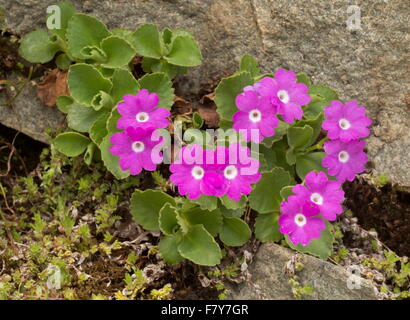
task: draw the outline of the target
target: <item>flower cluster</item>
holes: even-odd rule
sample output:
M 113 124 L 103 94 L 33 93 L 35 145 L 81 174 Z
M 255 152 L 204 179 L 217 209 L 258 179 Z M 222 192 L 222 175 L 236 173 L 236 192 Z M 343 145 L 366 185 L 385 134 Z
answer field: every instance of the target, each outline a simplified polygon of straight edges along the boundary
M 155 152 L 155 148 L 160 144 L 160 139 L 155 139 L 154 133 L 156 129 L 168 127 L 169 121 L 167 117 L 171 115 L 168 109 L 157 107 L 160 99 L 156 93 L 149 93 L 147 89 L 142 89 L 135 95 L 128 94 L 123 97 L 124 102 L 119 103 L 117 109 L 121 116 L 117 122 L 117 128 L 124 130 L 114 134 L 110 139 L 111 144 L 110 151 L 114 156 L 119 156 L 119 164 L 121 169 L 125 171 L 128 169 L 131 175 L 138 175 L 143 169 L 149 171 L 154 171 L 158 163 L 162 162 L 162 156 L 160 152 Z
M 293 195 L 288 197 L 287 201 L 281 202 L 281 210 L 282 214 L 279 218 L 280 231 L 284 234 L 288 234 L 291 242 L 295 245 L 300 243 L 304 246 L 308 245 L 312 239 L 319 238 L 321 230 L 326 229 L 326 224 L 324 220 L 332 221 L 336 220 L 337 215 L 342 213 L 343 209 L 341 204 L 344 198 L 344 192 L 337 181 L 330 180 L 324 172 L 320 172 L 316 173 L 312 171 L 305 176 L 305 185 L 299 184 L 295 185 L 292 189 Z
M 357 174 L 363 172 L 368 159 L 367 155 L 363 150 L 365 146 L 365 141 L 359 139 L 366 138 L 370 133 L 368 127 L 372 123 L 370 118 L 366 116 L 366 109 L 355 101 L 350 101 L 343 105 L 340 101 L 334 100 L 330 106 L 325 107 L 324 112 L 326 119 L 323 121 L 322 128 L 327 131 L 327 137 L 331 140 L 324 143 L 324 149 L 327 155 L 323 160 L 322 165 L 328 169 L 329 175 L 335 176 L 338 182 L 342 183 L 347 180 L 352 182 Z
M 302 106 L 309 104 L 311 99 L 308 93 L 308 88 L 305 84 L 297 83 L 297 78 L 295 72 L 291 70 L 287 71 L 283 69 L 280 69 L 275 73 L 274 78 L 268 77 L 263 78 L 252 86 L 245 87 L 243 92 L 236 97 L 236 105 L 239 110 L 233 116 L 233 128 L 242 133 L 245 140 L 260 143 L 265 137 L 269 137 L 275 135 L 275 129 L 279 123 L 277 115 L 281 115 L 285 122 L 290 123 L 302 119 L 303 113 Z
M 324 172 L 309 172 L 305 178 L 305 185 L 299 184 L 292 188 L 293 195 L 288 197 L 287 201 L 282 202 L 281 207 L 282 214 L 279 218 L 280 232 L 289 235 L 290 241 L 294 244 L 308 245 L 312 239 L 320 238 L 320 231 L 326 228 L 325 220 L 334 221 L 338 215 L 342 213 L 343 209 L 341 204 L 344 198 L 344 192 L 340 187 L 346 180 L 353 181 L 357 173 L 363 172 L 368 159 L 366 154 L 363 150 L 365 146 L 365 141 L 359 139 L 367 137 L 370 133 L 369 127 L 372 121 L 365 115 L 366 111 L 364 107 L 360 106 L 354 101 L 347 102 L 344 106 L 340 101 L 332 101 L 330 106 L 326 107 L 324 111 L 326 119 L 322 124 L 322 128 L 327 131 L 327 137 L 331 140 L 324 143 L 324 149 L 327 155 L 321 163 L 327 169 L 330 176 L 336 177 L 336 181 L 330 180 Z
M 200 197 L 201 195 L 222 197 L 226 195 L 231 199 L 238 202 L 243 194 L 249 194 L 251 191 L 251 185 L 259 181 L 261 174 L 258 170 L 259 168 L 259 161 L 251 157 L 249 148 L 233 142 L 229 147 L 221 146 L 217 146 L 215 150 L 203 149 L 200 145 L 194 144 L 182 147 L 176 161 L 173 162 L 170 167 L 171 174 L 170 179 L 178 188 L 179 193 L 186 196 L 191 200 Z

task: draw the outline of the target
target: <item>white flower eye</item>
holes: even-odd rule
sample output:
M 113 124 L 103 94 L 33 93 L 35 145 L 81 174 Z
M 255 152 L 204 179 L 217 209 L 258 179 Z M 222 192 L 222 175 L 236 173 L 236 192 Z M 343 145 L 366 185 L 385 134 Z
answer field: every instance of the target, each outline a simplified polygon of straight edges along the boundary
M 236 167 L 232 165 L 228 166 L 224 169 L 224 177 L 229 180 L 235 179 L 238 174 L 238 171 Z
M 342 151 L 338 154 L 338 158 L 340 162 L 344 163 L 348 162 L 350 157 L 347 151 Z
M 199 180 L 203 178 L 204 174 L 204 170 L 203 168 L 199 166 L 195 166 L 192 170 L 191 173 L 194 178 L 194 179 Z
M 285 90 L 280 90 L 277 92 L 277 96 L 281 102 L 285 103 L 285 104 L 289 102 L 290 98 L 288 92 Z
M 312 193 L 310 199 L 313 202 L 318 205 L 322 205 L 323 203 L 323 197 L 318 193 Z
M 250 121 L 255 123 L 261 121 L 261 117 L 262 117 L 261 113 L 258 109 L 254 109 L 249 112 L 249 117 Z
M 306 224 L 307 221 L 305 216 L 303 214 L 299 213 L 295 215 L 294 221 L 297 226 L 302 227 Z
M 351 126 L 350 122 L 346 119 L 340 119 L 339 122 L 339 127 L 343 130 L 348 130 Z
M 149 119 L 149 114 L 145 112 L 138 112 L 136 116 L 136 120 L 139 122 L 147 122 Z
M 143 142 L 139 141 L 136 141 L 132 143 L 132 150 L 136 153 L 142 152 L 145 148 L 145 146 Z

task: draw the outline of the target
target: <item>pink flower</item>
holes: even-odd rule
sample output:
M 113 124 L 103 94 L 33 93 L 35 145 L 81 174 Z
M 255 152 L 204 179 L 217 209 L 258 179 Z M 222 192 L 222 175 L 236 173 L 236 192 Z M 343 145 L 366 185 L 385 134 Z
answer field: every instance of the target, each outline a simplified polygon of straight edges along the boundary
M 212 194 L 217 191 L 211 191 L 212 186 L 207 187 L 210 184 L 214 184 L 214 189 L 223 188 L 223 179 L 210 172 L 213 167 L 206 162 L 213 162 L 214 156 L 212 150 L 206 150 L 204 151 L 200 145 L 189 145 L 185 147 L 182 147 L 178 155 L 178 159 L 170 165 L 171 176 L 170 177 L 171 182 L 178 187 L 179 194 L 183 195 L 187 195 L 189 199 L 193 200 L 199 197 L 203 194 L 214 195 Z
M 365 166 L 368 160 L 367 154 L 363 151 L 365 144 L 364 140 L 359 141 L 343 142 L 339 140 L 334 140 L 325 142 L 324 149 L 327 155 L 322 161 L 322 165 L 328 169 L 328 174 L 335 177 L 340 184 L 347 180 L 352 181 L 356 178 L 354 177 L 365 170 Z
M 326 228 L 325 222 L 317 216 L 320 212 L 318 206 L 309 201 L 309 198 L 301 196 L 289 196 L 287 200 L 281 203 L 281 210 L 282 214 L 279 218 L 280 232 L 284 234 L 288 234 L 291 242 L 295 245 L 300 244 L 304 246 L 308 245 L 312 239 L 320 238 L 320 232 Z
M 117 129 L 125 129 L 129 127 L 137 128 L 138 127 L 146 129 L 149 128 L 166 128 L 169 124 L 168 116 L 170 116 L 170 111 L 164 108 L 158 108 L 159 98 L 156 93 L 149 93 L 147 89 L 142 89 L 135 95 L 126 94 L 123 98 L 125 102 L 118 103 L 118 111 L 121 116 L 117 123 Z
M 303 111 L 301 106 L 308 105 L 311 99 L 308 93 L 308 88 L 305 84 L 297 83 L 296 73 L 291 70 L 287 71 L 283 69 L 279 69 L 275 74 L 273 79 L 269 77 L 265 77 L 260 80 L 258 84 L 253 87 L 262 97 L 268 97 L 272 105 L 282 117 L 285 122 L 290 123 L 294 122 L 294 119 L 301 120 L 303 116 Z M 246 90 L 252 90 L 248 86 Z
M 366 110 L 363 106 L 359 106 L 356 101 L 347 102 L 344 106 L 340 101 L 333 100 L 330 106 L 325 107 L 324 113 L 327 120 L 323 121 L 322 128 L 328 131 L 327 135 L 331 140 L 339 139 L 344 142 L 355 140 L 366 137 L 371 133 L 367 126 L 370 126 L 372 122 L 370 118 L 366 116 Z
M 251 184 L 255 183 L 260 180 L 261 175 L 258 171 L 259 167 L 259 160 L 250 157 L 250 151 L 248 147 L 242 147 L 237 143 L 233 143 L 227 148 L 223 146 L 219 146 L 215 150 L 203 150 L 200 145 L 190 145 L 181 149 L 179 153 L 178 160 L 171 164 L 170 169 L 172 173 L 170 179 L 178 188 L 180 195 L 187 195 L 189 199 L 195 199 L 202 195 L 221 197 L 227 194 L 229 198 L 238 202 L 243 194 L 249 194 L 251 191 Z
M 110 151 L 114 156 L 119 156 L 119 164 L 121 169 L 125 171 L 129 170 L 131 175 L 137 175 L 144 169 L 148 171 L 155 171 L 158 163 L 162 162 L 162 155 L 160 152 L 156 153 L 152 150 L 160 143 L 157 141 L 152 141 L 151 138 L 154 129 L 146 129 L 129 127 L 123 132 L 115 133 L 110 139 L 111 144 Z
M 328 179 L 327 175 L 323 172 L 316 173 L 312 171 L 307 174 L 305 178 L 305 182 L 306 186 L 300 184 L 293 186 L 292 192 L 298 196 L 308 198 L 313 203 L 317 205 L 323 217 L 330 221 L 336 220 L 336 216 L 342 213 L 343 209 L 341 204 L 344 198 L 344 192 L 341 188 L 339 183 Z
M 249 194 L 252 190 L 251 185 L 259 181 L 262 173 L 258 172 L 259 166 L 259 160 L 250 157 L 250 151 L 248 147 L 242 146 L 238 143 L 231 143 L 228 148 L 222 146 L 216 147 L 217 162 L 217 170 L 220 171 L 224 179 L 226 187 L 226 193 L 229 198 L 235 201 L 239 201 L 243 193 L 244 194 Z
M 205 172 L 205 174 L 203 180 L 203 187 L 202 189 L 204 194 L 208 196 L 212 196 L 221 197 L 225 195 L 227 188 L 226 180 L 225 179 L 221 172 L 210 169 L 214 167 L 211 164 L 208 168 L 209 170 Z
M 247 142 L 252 140 L 253 142 L 260 143 L 265 137 L 269 137 L 275 135 L 275 129 L 279 123 L 275 113 L 276 113 L 276 109 L 269 102 L 267 98 L 260 97 L 255 91 L 248 90 L 236 96 L 236 104 L 239 110 L 234 114 L 232 119 L 234 123 L 233 128 L 238 131 L 241 132 L 244 138 Z

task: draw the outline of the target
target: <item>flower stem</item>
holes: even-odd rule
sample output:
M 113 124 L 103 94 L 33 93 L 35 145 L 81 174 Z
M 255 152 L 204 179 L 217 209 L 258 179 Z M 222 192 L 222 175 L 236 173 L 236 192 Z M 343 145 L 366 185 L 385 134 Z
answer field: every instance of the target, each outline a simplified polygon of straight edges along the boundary
M 329 141 L 328 137 L 325 137 L 316 144 L 312 146 L 306 150 L 308 152 L 320 149 L 322 149 L 324 144 L 328 139 Z

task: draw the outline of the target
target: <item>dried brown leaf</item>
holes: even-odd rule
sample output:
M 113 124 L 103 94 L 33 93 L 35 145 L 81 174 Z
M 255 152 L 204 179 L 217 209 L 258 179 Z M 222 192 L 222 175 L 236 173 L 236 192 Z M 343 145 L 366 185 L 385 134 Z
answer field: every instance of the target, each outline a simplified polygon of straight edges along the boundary
M 69 91 L 67 83 L 67 71 L 62 71 L 58 69 L 53 69 L 44 79 L 42 82 L 37 85 L 37 95 L 42 102 L 47 106 L 55 106 L 56 102 L 58 96 L 63 95 L 69 95 Z

